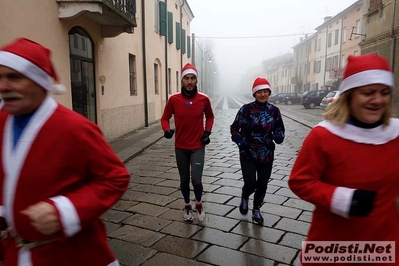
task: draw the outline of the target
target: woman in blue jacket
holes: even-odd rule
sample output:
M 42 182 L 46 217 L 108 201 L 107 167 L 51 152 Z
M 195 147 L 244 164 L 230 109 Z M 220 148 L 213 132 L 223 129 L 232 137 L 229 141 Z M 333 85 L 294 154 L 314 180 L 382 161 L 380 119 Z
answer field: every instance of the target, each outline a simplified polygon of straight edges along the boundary
M 279 108 L 267 102 L 271 92 L 271 88 L 269 82 L 264 78 L 257 78 L 253 84 L 252 91 L 255 101 L 242 106 L 238 112 L 233 123 L 230 128 L 232 139 L 239 147 L 240 161 L 244 184 L 242 190 L 241 201 L 239 209 L 242 214 L 247 214 L 249 197 L 254 193 L 252 222 L 256 224 L 263 225 L 264 220 L 261 214 L 260 209 L 263 204 L 264 198 L 266 194 L 267 185 L 271 175 L 274 157 L 275 143 L 281 144 L 285 137 L 285 129 Z

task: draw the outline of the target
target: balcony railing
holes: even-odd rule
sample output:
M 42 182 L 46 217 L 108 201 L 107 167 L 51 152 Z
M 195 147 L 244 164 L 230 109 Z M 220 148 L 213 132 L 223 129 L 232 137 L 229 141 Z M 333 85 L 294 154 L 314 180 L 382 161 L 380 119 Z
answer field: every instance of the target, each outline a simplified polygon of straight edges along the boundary
M 131 19 L 135 21 L 136 7 L 136 1 L 134 0 L 104 0 L 107 2 Z
M 79 0 L 56 0 L 59 4 L 59 19 L 73 19 L 79 17 L 84 17 L 100 25 L 101 25 L 102 35 L 104 38 L 109 37 L 114 37 L 124 32 L 127 33 L 134 33 L 134 27 L 137 27 L 136 16 L 136 0 L 87 0 L 83 1 Z

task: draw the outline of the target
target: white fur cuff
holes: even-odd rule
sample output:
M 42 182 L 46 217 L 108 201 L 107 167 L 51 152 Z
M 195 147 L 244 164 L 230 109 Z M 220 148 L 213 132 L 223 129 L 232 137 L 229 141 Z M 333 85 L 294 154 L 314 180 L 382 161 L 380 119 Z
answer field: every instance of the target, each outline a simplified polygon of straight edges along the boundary
M 355 190 L 355 189 L 348 188 L 344 187 L 337 187 L 334 192 L 332 198 L 330 208 L 331 212 L 349 219 L 349 213 L 351 205 L 353 194 Z

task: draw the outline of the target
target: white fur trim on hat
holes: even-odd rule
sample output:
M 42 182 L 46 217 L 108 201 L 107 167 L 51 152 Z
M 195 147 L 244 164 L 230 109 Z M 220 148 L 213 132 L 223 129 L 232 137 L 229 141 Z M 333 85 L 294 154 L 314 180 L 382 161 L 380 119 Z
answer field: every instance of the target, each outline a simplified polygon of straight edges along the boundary
M 45 89 L 51 92 L 52 84 L 52 78 L 42 69 L 34 64 L 30 61 L 13 53 L 8 52 L 4 51 L 0 51 L 0 65 L 2 65 L 13 69 L 19 72 L 33 81 Z
M 267 89 L 271 91 L 271 86 L 267 84 L 260 84 L 262 85 L 258 85 L 253 88 L 252 89 L 252 94 L 254 94 L 258 91 L 260 90 Z
M 184 70 L 181 75 L 181 79 L 183 79 L 184 76 L 188 74 L 194 74 L 197 78 L 197 72 L 193 69 L 189 68 L 189 69 Z
M 388 86 L 392 89 L 394 88 L 394 74 L 390 71 L 379 69 L 375 69 L 373 70 L 368 70 L 357 73 L 352 75 L 348 77 L 342 81 L 339 88 L 339 92 L 342 93 L 350 89 L 371 84 L 382 84 Z

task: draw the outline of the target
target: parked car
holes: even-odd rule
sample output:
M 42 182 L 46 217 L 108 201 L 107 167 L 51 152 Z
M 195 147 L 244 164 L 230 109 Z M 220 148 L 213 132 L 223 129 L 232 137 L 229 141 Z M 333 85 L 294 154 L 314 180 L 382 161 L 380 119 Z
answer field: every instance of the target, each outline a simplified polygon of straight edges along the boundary
M 286 93 L 284 97 L 284 103 L 288 105 L 295 104 L 301 104 L 302 94 L 298 93 Z
M 320 104 L 320 109 L 325 110 L 334 100 L 338 98 L 339 94 L 339 92 L 337 91 L 330 91 L 322 100 Z
M 278 94 L 270 95 L 268 100 L 271 104 L 272 103 L 278 104 L 284 101 L 284 97 L 286 93 L 276 93 Z
M 320 104 L 323 98 L 327 95 L 329 91 L 325 90 L 312 90 L 314 91 L 310 91 L 303 96 L 302 101 L 302 105 L 307 109 L 312 108 L 310 109 L 314 109 L 316 106 L 320 106 Z

